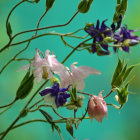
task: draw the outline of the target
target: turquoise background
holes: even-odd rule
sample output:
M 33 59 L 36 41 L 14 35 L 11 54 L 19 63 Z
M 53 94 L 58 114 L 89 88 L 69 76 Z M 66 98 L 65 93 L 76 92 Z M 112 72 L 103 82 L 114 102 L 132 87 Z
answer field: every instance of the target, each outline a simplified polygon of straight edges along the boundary
M 79 140 L 89 139 L 90 140 L 139 140 L 140 136 L 139 134 L 140 128 L 140 113 L 139 109 L 140 105 L 140 66 L 137 66 L 132 74 L 136 76 L 135 77 L 130 86 L 130 91 L 136 92 L 136 95 L 130 94 L 127 104 L 120 111 L 116 110 L 112 107 L 108 106 L 108 117 L 101 124 L 94 120 L 92 124 L 90 120 L 84 120 L 79 126 L 78 130 L 74 130 L 74 135 Z M 72 57 L 64 64 L 69 67 L 71 63 L 76 62 L 80 65 L 84 65 L 93 67 L 101 71 L 103 75 L 97 76 L 90 76 L 85 80 L 86 84 L 86 87 L 84 91 L 98 95 L 101 90 L 105 90 L 103 94 L 106 95 L 109 91 L 111 87 L 110 84 L 113 72 L 117 63 L 117 57 L 112 50 L 112 55 L 103 57 L 101 57 L 91 54 L 86 51 L 74 53 Z M 53 31 L 61 33 L 65 33 L 75 31 L 76 29 L 84 27 L 86 23 L 91 22 L 96 23 L 97 18 L 101 20 L 108 19 L 107 23 L 108 27 L 111 23 L 115 8 L 116 0 L 94 0 L 92 7 L 88 13 L 84 14 L 78 14 L 74 20 L 66 27 L 50 29 L 38 32 L 40 33 L 51 32 Z M 31 4 L 26 2 L 16 9 L 10 19 L 13 31 L 13 35 L 18 32 L 35 28 L 40 17 L 45 9 L 45 0 L 41 0 L 38 4 Z M 0 106 L 8 103 L 14 99 L 15 93 L 26 71 L 16 72 L 24 65 L 28 62 L 12 62 L 5 70 L 0 77 Z M 60 139 L 56 131 L 53 133 L 49 124 L 41 123 L 36 123 L 26 125 L 12 131 L 6 136 L 5 140 L 53 140 Z M 60 62 L 68 55 L 71 49 L 64 45 L 59 36 L 45 36 L 31 42 L 30 48 L 18 57 L 21 58 L 25 57 L 32 58 L 35 53 L 35 48 L 39 49 L 44 53 L 46 49 L 50 49 L 57 57 Z M 42 21 L 40 27 L 45 27 L 45 26 L 62 24 L 67 22 L 76 11 L 79 0 L 56 0 L 55 4 Z M 7 43 L 8 39 L 5 27 L 5 21 L 10 9 L 20 0 L 0 0 L 0 47 L 3 47 Z M 140 0 L 134 0 L 128 2 L 128 9 L 124 19 L 123 23 L 128 25 L 128 28 L 132 29 L 136 29 L 140 27 L 140 20 L 139 16 L 140 12 Z M 28 101 L 29 97 L 22 101 L 18 101 L 12 108 L 0 117 L 0 132 L 4 131 L 11 123 L 19 113 L 25 103 Z M 135 47 L 131 48 L 131 52 L 129 54 L 119 51 L 120 56 L 127 58 L 130 64 L 135 64 L 140 63 L 140 44 Z M 13 46 L 12 48 L 0 54 L 0 68 L 11 59 L 14 53 L 15 54 L 27 44 L 23 44 L 21 45 Z M 27 120 L 45 118 L 38 112 L 31 113 L 25 118 L 21 119 L 18 123 Z M 62 135 L 65 140 L 72 140 L 72 138 L 65 129 L 65 124 L 60 124 Z M 72 116 L 74 112 L 59 108 L 59 110 L 61 115 L 68 116 Z M 69 43 L 75 46 L 82 40 L 65 38 Z M 113 93 L 105 102 L 117 104 L 114 97 L 115 93 Z M 23 40 L 29 37 L 34 34 L 33 33 L 22 35 L 15 40 L 17 41 Z M 51 110 L 47 108 L 42 108 L 45 110 L 57 118 Z M 33 91 L 34 91 L 40 86 L 35 83 Z M 41 98 L 38 94 L 32 103 Z M 88 99 L 87 96 L 83 105 L 86 107 Z M 78 111 L 78 115 L 85 111 L 82 107 L 82 111 Z M 79 35 L 86 35 L 82 31 Z M 140 35 L 140 31 L 135 34 Z

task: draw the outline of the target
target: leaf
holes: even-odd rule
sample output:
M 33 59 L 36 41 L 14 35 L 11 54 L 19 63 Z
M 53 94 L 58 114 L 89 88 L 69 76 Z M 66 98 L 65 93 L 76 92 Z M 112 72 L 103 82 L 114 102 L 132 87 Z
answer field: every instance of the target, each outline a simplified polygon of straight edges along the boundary
M 66 129 L 73 138 L 73 128 L 71 124 L 67 121 L 66 125 Z
M 115 86 L 115 82 L 118 76 L 121 72 L 123 68 L 123 63 L 119 58 L 117 66 L 113 75 L 113 76 L 111 84 L 113 88 Z
M 21 83 L 16 93 L 16 97 L 19 99 L 23 99 L 27 97 L 32 89 L 33 87 L 34 82 L 34 78 L 33 73 L 30 77 L 30 71 L 28 71 L 25 76 L 21 82 Z
M 123 80 L 125 81 L 127 77 L 128 77 L 130 73 L 133 69 L 135 66 L 133 65 L 129 67 L 128 67 L 124 75 Z
M 43 115 L 50 124 L 52 124 L 53 120 L 51 116 L 49 116 L 51 115 L 41 109 L 38 110 L 43 114 Z
M 48 11 L 51 7 L 52 9 L 53 3 L 54 5 L 55 0 L 46 0 L 46 8 Z
M 7 27 L 7 33 L 10 38 L 12 37 L 12 30 L 10 22 L 8 22 Z
M 63 140 L 61 133 L 61 131 L 58 125 L 54 124 L 54 126 L 58 133 L 61 139 L 62 140 Z

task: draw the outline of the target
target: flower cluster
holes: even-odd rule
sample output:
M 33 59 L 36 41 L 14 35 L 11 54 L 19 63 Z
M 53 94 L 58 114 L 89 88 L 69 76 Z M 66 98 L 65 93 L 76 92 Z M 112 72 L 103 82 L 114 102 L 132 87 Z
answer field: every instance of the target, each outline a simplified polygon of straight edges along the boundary
M 115 53 L 119 48 L 122 48 L 123 51 L 128 52 L 129 52 L 131 46 L 137 45 L 140 41 L 140 39 L 139 37 L 132 34 L 134 32 L 138 30 L 128 30 L 126 24 L 125 26 L 121 26 L 121 21 L 115 29 L 115 27 L 111 25 L 111 28 L 105 25 L 106 20 L 103 21 L 100 28 L 100 23 L 98 19 L 97 22 L 96 27 L 93 25 L 88 25 L 85 27 L 85 31 L 91 36 L 93 37 L 92 49 L 92 53 L 97 53 L 97 55 L 109 55 L 110 53 L 108 49 L 108 43 L 113 43 L 113 48 Z M 117 31 L 118 27 L 119 29 L 117 33 Z

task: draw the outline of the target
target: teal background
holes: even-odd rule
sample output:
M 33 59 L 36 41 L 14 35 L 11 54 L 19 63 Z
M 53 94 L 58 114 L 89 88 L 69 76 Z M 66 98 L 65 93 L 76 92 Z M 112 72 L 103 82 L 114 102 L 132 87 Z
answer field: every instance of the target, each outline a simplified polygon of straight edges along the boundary
M 79 126 L 78 130 L 74 130 L 74 136 L 76 136 L 78 140 L 85 140 L 83 139 L 96 140 L 139 140 L 140 136 L 139 134 L 140 128 L 140 113 L 139 109 L 140 105 L 140 66 L 137 66 L 132 74 L 136 76 L 135 77 L 130 86 L 130 91 L 137 93 L 134 95 L 130 94 L 128 101 L 121 111 L 116 110 L 112 107 L 108 106 L 108 117 L 101 124 L 94 120 L 92 124 L 90 120 L 84 120 Z M 103 75 L 97 76 L 90 76 L 85 80 L 86 84 L 85 92 L 93 93 L 97 95 L 101 90 L 105 90 L 103 94 L 106 95 L 109 91 L 111 87 L 110 84 L 112 75 L 117 62 L 117 57 L 112 50 L 112 55 L 103 57 L 99 57 L 95 55 L 90 54 L 86 51 L 74 53 L 72 57 L 64 64 L 69 67 L 72 62 L 77 62 L 81 65 L 91 66 L 101 71 Z M 40 31 L 40 33 L 51 32 L 53 31 L 63 33 L 75 31 L 76 29 L 84 27 L 86 23 L 91 22 L 96 23 L 97 19 L 103 20 L 108 18 L 107 25 L 111 24 L 115 8 L 116 0 L 94 0 L 92 7 L 88 13 L 84 14 L 78 14 L 74 20 L 66 27 L 50 29 L 48 30 Z M 13 35 L 18 32 L 35 28 L 39 18 L 45 10 L 45 0 L 41 0 L 38 4 L 25 3 L 16 9 L 10 19 L 13 31 Z M 5 70 L 0 77 L 0 106 L 8 103 L 14 99 L 15 93 L 19 85 L 22 78 L 26 72 L 24 71 L 18 72 L 16 71 L 28 62 L 12 62 Z M 36 123 L 26 125 L 12 131 L 6 136 L 5 140 L 53 140 L 60 139 L 56 131 L 53 133 L 49 124 L 41 123 Z M 45 36 L 33 41 L 27 51 L 26 51 L 18 57 L 22 58 L 26 57 L 31 58 L 35 55 L 35 48 L 39 49 L 44 53 L 46 49 L 50 49 L 57 57 L 60 62 L 70 53 L 71 49 L 64 45 L 58 36 Z M 56 0 L 56 1 L 53 7 L 45 17 L 41 23 L 40 27 L 42 27 L 66 23 L 76 11 L 79 0 Z M 7 43 L 8 39 L 6 34 L 5 23 L 6 18 L 10 10 L 20 0 L 0 0 L 0 47 L 3 47 Z M 128 9 L 124 19 L 123 23 L 128 25 L 128 28 L 132 29 L 136 29 L 140 27 L 140 20 L 139 16 L 140 12 L 140 0 L 134 0 L 128 2 Z M 4 131 L 11 123 L 13 121 L 29 98 L 22 101 L 18 101 L 12 108 L 0 117 L 0 132 Z M 131 53 L 128 54 L 120 51 L 119 55 L 127 58 L 130 64 L 135 64 L 140 63 L 140 44 L 135 47 L 131 48 Z M 11 59 L 14 53 L 15 54 L 27 44 L 14 46 L 10 49 L 0 54 L 0 68 Z M 21 119 L 18 123 L 31 119 L 44 119 L 42 115 L 38 112 L 31 113 L 25 118 Z M 66 132 L 64 124 L 60 124 L 60 126 L 64 140 L 72 140 L 73 138 Z M 59 108 L 59 110 L 62 115 L 67 116 L 72 116 L 74 112 Z M 75 47 L 81 40 L 65 38 L 65 39 Z M 105 102 L 117 104 L 114 97 L 114 92 Z M 15 40 L 20 41 L 33 35 L 33 32 L 26 35 L 22 35 Z M 57 118 L 49 108 L 43 108 L 56 118 Z M 33 91 L 34 91 L 40 86 L 35 83 Z M 83 105 L 86 107 L 88 99 L 87 96 Z M 82 111 L 78 111 L 78 116 L 85 110 L 82 107 Z M 37 95 L 35 100 L 32 103 L 36 100 L 40 99 L 40 95 Z M 86 35 L 82 31 L 79 35 Z M 140 31 L 135 34 L 140 35 Z

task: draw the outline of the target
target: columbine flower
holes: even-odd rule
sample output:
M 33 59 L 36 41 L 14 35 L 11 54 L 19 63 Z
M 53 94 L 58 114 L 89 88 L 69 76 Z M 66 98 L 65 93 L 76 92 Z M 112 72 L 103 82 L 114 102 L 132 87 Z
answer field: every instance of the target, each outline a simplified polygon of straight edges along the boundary
M 114 33 L 114 39 L 118 40 L 117 41 L 113 43 L 116 45 L 116 44 L 121 46 L 122 50 L 126 51 L 124 52 L 129 52 L 130 50 L 130 46 L 133 46 L 138 44 L 140 39 L 139 37 L 132 34 L 132 32 L 136 32 L 133 30 L 128 30 L 126 25 L 122 27 L 121 27 L 118 33 Z M 115 53 L 117 50 L 117 49 L 115 46 L 114 49 Z
M 88 28 L 88 25 L 85 29 L 85 30 L 90 36 L 94 37 L 93 41 L 92 50 L 93 53 L 98 52 L 99 52 L 100 55 L 109 55 L 110 52 L 108 50 L 108 45 L 107 43 L 103 43 L 105 37 L 111 36 L 111 31 L 106 31 L 110 29 L 110 28 L 105 25 L 106 20 L 103 21 L 101 25 L 101 27 L 99 27 L 100 22 L 99 21 L 98 19 L 97 22 L 96 27 L 93 25 L 89 26 Z M 103 49 L 103 50 L 99 47 L 101 46 Z M 96 45 L 96 43 L 98 44 L 100 45 Z
M 30 66 L 34 67 L 33 68 L 33 73 L 36 81 L 39 82 L 43 79 L 50 79 L 53 75 L 52 71 L 53 72 L 56 73 L 60 73 L 60 72 L 63 67 L 64 70 L 64 66 L 58 62 L 56 58 L 55 58 L 56 56 L 52 54 L 51 55 L 49 50 L 46 50 L 45 55 L 44 59 L 43 57 L 42 59 L 39 54 L 39 50 L 37 49 L 36 48 L 36 52 L 33 63 L 31 65 L 27 65 L 20 69 L 21 70 L 25 69 L 29 69 Z
M 90 75 L 94 74 L 97 75 L 101 74 L 101 72 L 91 67 L 84 66 L 76 67 L 76 64 L 78 63 L 73 63 L 71 66 L 71 73 L 70 70 L 67 68 L 68 69 L 60 73 L 60 75 L 59 75 L 61 79 L 61 85 L 62 87 L 66 87 L 70 85 L 73 85 L 71 86 L 76 87 L 77 90 L 81 90 L 84 89 L 85 86 L 84 79 Z
M 67 88 L 60 88 L 58 83 L 56 82 L 55 81 L 53 87 L 49 88 L 47 88 L 39 93 L 41 94 L 39 95 L 44 96 L 45 101 L 48 103 L 50 103 L 55 107 L 63 106 L 67 101 L 67 98 L 71 97 L 69 96 L 71 95 L 67 93 L 69 87 Z
M 102 95 L 101 91 L 98 96 L 93 95 L 93 96 L 90 97 L 88 104 L 88 114 L 92 122 L 93 120 L 94 117 L 98 122 L 102 122 L 102 118 L 103 120 L 104 116 L 107 117 L 107 106 L 102 96 Z

